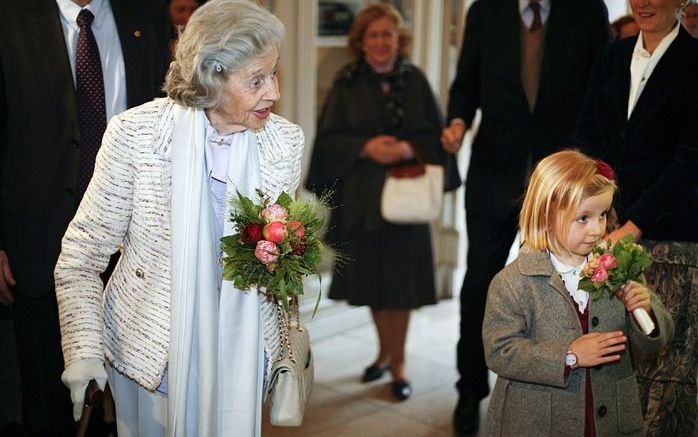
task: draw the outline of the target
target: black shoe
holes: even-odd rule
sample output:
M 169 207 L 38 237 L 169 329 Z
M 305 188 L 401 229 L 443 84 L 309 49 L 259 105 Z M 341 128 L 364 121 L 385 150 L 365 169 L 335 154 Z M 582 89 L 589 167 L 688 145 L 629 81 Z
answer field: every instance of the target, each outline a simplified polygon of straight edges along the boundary
M 453 425 L 456 435 L 460 436 L 473 435 L 477 433 L 479 429 L 479 399 L 471 396 L 466 396 L 460 395 L 453 417 Z
M 365 383 L 373 381 L 380 379 L 389 368 L 389 366 L 381 366 L 371 365 L 365 369 L 364 373 L 361 379 L 361 381 Z
M 394 397 L 400 401 L 407 400 L 411 396 L 412 392 L 412 388 L 409 382 L 405 380 L 397 380 L 392 382 L 391 387 L 391 391 Z

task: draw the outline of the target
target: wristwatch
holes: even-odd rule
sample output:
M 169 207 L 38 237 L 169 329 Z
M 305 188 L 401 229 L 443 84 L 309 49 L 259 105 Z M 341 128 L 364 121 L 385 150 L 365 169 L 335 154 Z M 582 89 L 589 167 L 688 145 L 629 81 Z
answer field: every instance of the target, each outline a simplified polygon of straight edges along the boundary
M 578 366 L 578 359 L 576 354 L 569 348 L 565 356 L 565 364 L 572 369 L 576 369 Z

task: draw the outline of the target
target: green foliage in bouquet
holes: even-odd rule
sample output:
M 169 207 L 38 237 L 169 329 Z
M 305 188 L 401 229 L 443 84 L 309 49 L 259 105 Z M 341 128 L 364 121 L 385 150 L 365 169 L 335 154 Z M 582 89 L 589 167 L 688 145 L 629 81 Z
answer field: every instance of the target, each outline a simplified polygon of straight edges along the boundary
M 652 262 L 649 254 L 640 245 L 636 244 L 632 235 L 627 235 L 612 245 L 610 239 L 602 245 L 593 246 L 591 257 L 582 271 L 579 288 L 590 293 L 593 300 L 598 300 L 605 292 L 610 298 L 615 297 L 619 289 L 628 281 L 644 282 L 643 272 Z
M 236 288 L 244 290 L 255 287 L 280 300 L 287 311 L 289 300 L 303 294 L 303 277 L 310 275 L 319 275 L 318 267 L 322 259 L 324 247 L 319 235 L 323 226 L 322 206 L 328 197 L 321 198 L 319 202 L 310 202 L 292 199 L 285 191 L 273 202 L 258 190 L 257 195 L 261 200 L 261 204 L 256 204 L 251 200 L 238 192 L 233 204 L 232 212 L 230 218 L 234 226 L 234 234 L 222 238 L 223 262 L 223 278 L 232 281 Z

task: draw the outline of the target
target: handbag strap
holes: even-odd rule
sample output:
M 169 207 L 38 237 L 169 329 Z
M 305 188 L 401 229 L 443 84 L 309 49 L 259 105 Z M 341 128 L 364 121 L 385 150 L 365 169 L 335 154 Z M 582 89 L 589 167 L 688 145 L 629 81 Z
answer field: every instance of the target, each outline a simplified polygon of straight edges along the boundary
M 294 328 L 303 333 L 304 330 L 300 322 L 299 300 L 297 296 L 291 296 L 290 299 L 288 309 L 288 314 L 284 311 L 282 303 L 277 299 L 275 300 L 277 312 L 277 320 L 279 328 L 280 342 L 280 349 L 277 361 L 280 361 L 284 359 L 287 352 L 289 360 L 295 364 L 296 360 L 293 354 L 293 350 L 290 338 L 290 329 Z

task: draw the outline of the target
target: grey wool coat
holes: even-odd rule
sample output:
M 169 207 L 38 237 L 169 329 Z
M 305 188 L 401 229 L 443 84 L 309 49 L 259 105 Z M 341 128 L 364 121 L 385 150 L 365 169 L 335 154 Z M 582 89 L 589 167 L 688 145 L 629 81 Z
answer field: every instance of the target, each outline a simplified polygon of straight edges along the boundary
M 489 288 L 483 328 L 483 340 L 487 365 L 498 377 L 489 405 L 488 416 L 488 436 L 584 436 L 586 368 L 571 370 L 567 378 L 564 373 L 564 357 L 571 342 L 583 335 L 576 309 L 559 275 L 555 270 L 546 252 L 535 251 L 524 245 L 517 259 L 496 275 Z M 596 436 L 643 436 L 641 407 L 632 359 L 651 359 L 673 336 L 673 322 L 660 300 L 652 293 L 651 304 L 658 330 L 651 338 L 643 334 L 620 300 L 606 297 L 590 302 L 589 332 L 625 331 L 629 345 L 619 361 L 590 369 Z

